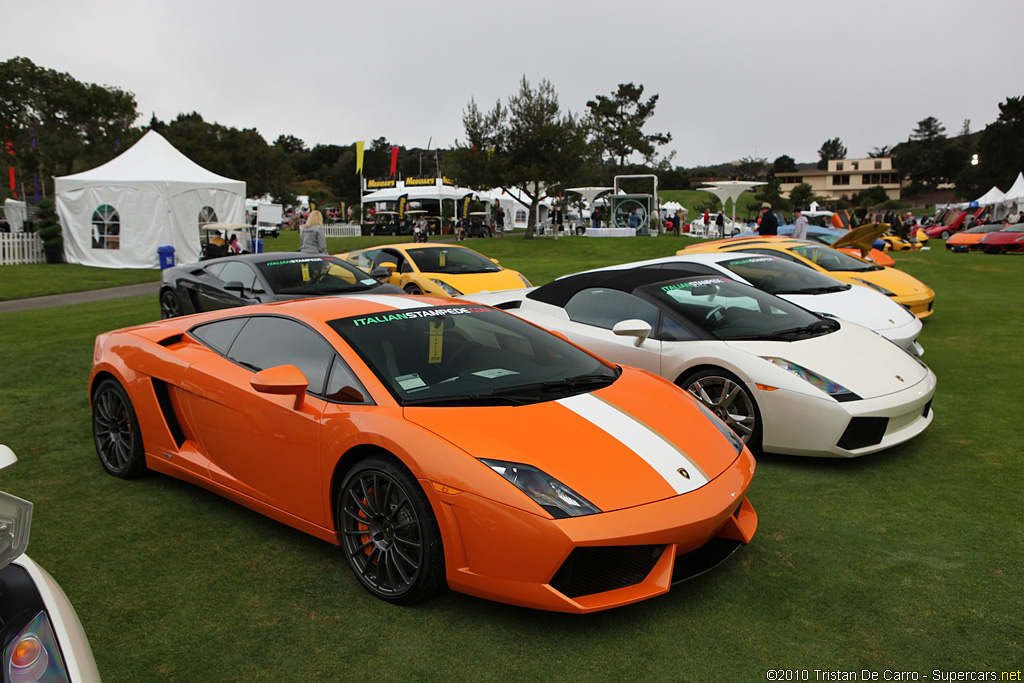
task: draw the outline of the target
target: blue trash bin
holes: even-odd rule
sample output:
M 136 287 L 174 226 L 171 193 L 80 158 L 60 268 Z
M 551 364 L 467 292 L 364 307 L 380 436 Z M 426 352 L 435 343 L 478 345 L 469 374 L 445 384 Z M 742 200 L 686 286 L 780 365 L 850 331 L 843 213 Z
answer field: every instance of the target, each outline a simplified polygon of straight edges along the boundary
M 252 241 L 254 246 L 253 253 L 263 253 L 263 239 L 259 238 Z
M 173 246 L 161 246 L 157 249 L 159 260 L 160 268 L 163 269 L 174 267 L 175 263 L 175 250 Z

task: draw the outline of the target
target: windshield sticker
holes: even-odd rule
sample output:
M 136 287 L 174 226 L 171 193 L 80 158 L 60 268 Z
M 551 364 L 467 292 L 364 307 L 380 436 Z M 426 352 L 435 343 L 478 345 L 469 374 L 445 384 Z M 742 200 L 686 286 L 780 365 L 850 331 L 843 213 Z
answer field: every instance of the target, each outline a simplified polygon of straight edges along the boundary
M 428 385 L 415 373 L 395 377 L 395 381 L 401 386 L 403 390 L 409 391 L 424 388 Z
M 756 258 L 750 258 L 746 259 L 729 261 L 724 264 L 726 265 L 741 265 L 753 263 L 766 262 L 772 261 L 775 259 L 772 257 L 760 257 Z
M 328 256 L 326 257 L 295 258 L 277 261 L 266 262 L 264 265 L 268 267 L 272 267 L 284 265 L 318 263 L 331 260 L 332 257 Z
M 367 285 L 373 285 L 378 284 L 376 280 L 372 278 L 365 278 L 360 280 L 360 284 Z
M 428 359 L 428 364 L 438 364 L 442 362 L 444 320 L 431 320 L 429 323 L 429 336 Z
M 472 375 L 488 379 L 494 379 L 506 376 L 520 374 L 519 372 L 501 368 L 496 368 L 492 369 L 484 370 L 471 373 Z
M 307 282 L 310 280 L 309 265 L 308 263 L 301 263 L 301 270 L 302 278 L 303 282 Z
M 470 306 L 472 307 L 456 307 L 434 308 L 409 311 L 398 313 L 391 313 L 352 319 L 353 325 L 357 327 L 371 324 L 392 322 L 449 315 L 460 315 L 487 312 L 491 310 L 486 307 Z
M 705 279 L 689 282 L 679 283 L 662 287 L 661 290 L 665 292 L 682 289 L 687 289 L 709 285 L 724 284 L 724 280 L 715 278 L 711 279 Z

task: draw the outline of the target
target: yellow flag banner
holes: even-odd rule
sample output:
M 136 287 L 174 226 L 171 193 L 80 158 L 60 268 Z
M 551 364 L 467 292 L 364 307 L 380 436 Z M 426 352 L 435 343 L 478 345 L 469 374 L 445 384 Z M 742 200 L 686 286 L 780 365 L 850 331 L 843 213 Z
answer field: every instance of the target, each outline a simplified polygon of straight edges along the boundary
M 356 173 L 361 173 L 363 168 L 364 152 L 364 141 L 356 141 Z

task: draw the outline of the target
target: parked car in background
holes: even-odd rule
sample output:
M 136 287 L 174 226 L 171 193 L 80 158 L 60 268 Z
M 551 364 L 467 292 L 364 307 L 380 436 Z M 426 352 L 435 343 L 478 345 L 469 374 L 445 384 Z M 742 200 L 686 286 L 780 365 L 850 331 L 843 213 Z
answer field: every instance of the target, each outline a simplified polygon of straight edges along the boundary
M 1024 222 L 1007 226 L 997 231 L 984 235 L 978 244 L 980 250 L 990 254 L 1011 253 L 1024 251 Z
M 706 244 L 696 244 L 679 251 L 678 254 L 696 253 L 712 251 L 736 251 L 777 256 L 819 271 L 844 282 L 873 289 L 892 298 L 919 318 L 924 318 L 932 315 L 935 293 L 929 287 L 912 276 L 896 269 L 883 267 L 820 244 L 777 238 L 763 238 L 744 240 L 729 240 Z
M 571 341 L 614 362 L 636 366 L 675 382 L 721 418 L 751 449 L 783 454 L 850 458 L 876 452 L 916 437 L 932 422 L 931 402 L 937 378 L 919 359 L 879 335 L 856 324 L 813 313 L 787 301 L 712 271 L 705 264 L 675 264 L 661 268 L 608 269 L 566 276 L 531 290 L 475 295 L 471 299 L 504 308 L 529 321 L 566 336 Z
M 377 276 L 379 268 L 386 268 L 390 273 L 386 281 L 410 294 L 428 294 L 442 296 L 455 296 L 483 291 L 493 291 L 531 286 L 529 281 L 517 271 L 503 268 L 494 260 L 466 247 L 448 244 L 404 243 L 340 253 L 336 256 Z
M 1000 231 L 1007 225 L 999 223 L 992 223 L 988 224 L 983 224 L 954 234 L 946 240 L 945 245 L 946 249 L 956 252 L 964 252 L 981 249 L 980 241 L 988 234 Z
M 727 276 L 789 301 L 811 311 L 849 321 L 870 329 L 892 341 L 917 357 L 923 355 L 923 349 L 917 340 L 923 326 L 922 322 L 905 308 L 881 293 L 865 287 L 856 287 L 804 266 L 773 256 L 732 252 L 716 253 L 687 254 L 622 264 L 596 270 L 624 270 L 634 268 L 659 268 L 671 270 L 681 265 L 692 266 L 703 265 L 714 269 L 708 273 Z
M 0 491 L 0 645 L 3 649 L 1 680 L 6 683 L 67 682 L 97 683 L 100 678 L 92 651 L 78 615 L 58 583 L 41 567 L 26 555 L 33 509 L 32 503 Z M 7 445 L 0 444 L 0 471 L 8 468 L 18 460 Z
M 403 293 L 400 289 L 384 284 L 360 269 L 336 257 L 296 252 L 269 252 L 223 257 L 163 270 L 159 297 L 162 319 L 206 311 L 307 297 L 361 293 Z M 387 277 L 389 273 L 382 271 L 380 277 Z

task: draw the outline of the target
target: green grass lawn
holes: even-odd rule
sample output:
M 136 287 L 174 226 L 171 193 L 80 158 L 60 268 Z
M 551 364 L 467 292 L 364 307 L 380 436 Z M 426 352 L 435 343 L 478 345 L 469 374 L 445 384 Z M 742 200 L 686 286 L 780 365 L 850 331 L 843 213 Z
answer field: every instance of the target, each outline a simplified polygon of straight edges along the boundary
M 103 474 L 92 445 L 86 388 L 95 334 L 158 316 L 155 295 L 0 314 L 0 437 L 21 459 L 2 475 L 3 489 L 36 503 L 29 553 L 61 582 L 82 618 L 105 681 L 564 680 L 764 681 L 769 668 L 823 669 L 941 671 L 1017 671 L 1024 659 L 1024 505 L 1024 443 L 1019 426 L 1024 365 L 1018 349 L 1024 330 L 1019 284 L 1024 281 L 1024 257 L 947 253 L 935 239 L 932 251 L 897 255 L 898 266 L 937 290 L 936 314 L 926 321 L 921 341 L 939 380 L 933 425 L 917 439 L 891 450 L 851 461 L 762 456 L 749 496 L 761 518 L 756 538 L 716 571 L 675 588 L 665 597 L 583 618 L 515 608 L 451 593 L 419 606 L 401 609 L 377 601 L 362 590 L 337 549 L 193 486 L 159 475 L 128 483 Z M 465 243 L 542 283 L 568 271 L 672 253 L 689 239 L 665 237 L 627 239 L 486 239 Z M 0 268 L 0 285 L 17 280 L 50 279 L 53 266 Z M 386 238 L 330 240 L 331 252 L 390 241 Z M 267 246 L 290 248 L 287 234 Z M 24 292 L 41 286 L 24 281 Z

